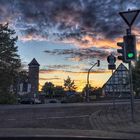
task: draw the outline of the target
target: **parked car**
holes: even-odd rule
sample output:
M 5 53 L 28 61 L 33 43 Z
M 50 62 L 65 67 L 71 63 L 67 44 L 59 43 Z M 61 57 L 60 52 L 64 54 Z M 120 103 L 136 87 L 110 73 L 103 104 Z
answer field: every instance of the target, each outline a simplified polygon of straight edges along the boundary
M 62 100 L 61 103 L 68 103 L 68 101 L 66 100 Z
M 34 104 L 41 104 L 41 101 L 39 99 L 35 98 L 34 100 Z
M 23 98 L 25 99 L 21 99 L 20 103 L 23 104 L 34 104 L 34 100 L 31 98 Z
M 23 104 L 41 104 L 41 101 L 39 99 L 35 98 L 24 98 L 20 100 L 20 103 Z
M 49 103 L 59 103 L 59 101 L 55 99 L 51 99 L 50 101 L 49 99 Z

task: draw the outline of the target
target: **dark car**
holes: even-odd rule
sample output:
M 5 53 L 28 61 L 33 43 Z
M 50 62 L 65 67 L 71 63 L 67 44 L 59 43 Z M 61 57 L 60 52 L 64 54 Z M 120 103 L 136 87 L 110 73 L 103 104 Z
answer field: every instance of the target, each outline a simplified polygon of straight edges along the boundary
M 58 101 L 54 99 L 53 99 L 48 102 L 50 103 L 58 103 Z
M 31 98 L 25 98 L 21 100 L 20 103 L 23 104 L 34 104 L 34 100 Z
M 61 103 L 68 103 L 68 101 L 66 100 L 62 100 Z

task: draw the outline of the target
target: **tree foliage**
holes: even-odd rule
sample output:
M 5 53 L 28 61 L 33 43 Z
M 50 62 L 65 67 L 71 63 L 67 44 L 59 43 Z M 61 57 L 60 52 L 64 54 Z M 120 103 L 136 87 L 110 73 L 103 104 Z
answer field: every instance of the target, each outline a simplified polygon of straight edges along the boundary
M 18 52 L 18 47 L 16 45 L 17 39 L 18 39 L 16 35 L 15 37 L 15 31 L 10 29 L 9 30 L 8 24 L 0 24 L 0 80 L 0 93 L 8 93 L 11 85 L 14 83 L 15 77 L 16 76 L 21 65 L 21 62 L 19 56 L 17 52 Z
M 46 96 L 52 97 L 54 92 L 54 84 L 50 82 L 47 82 L 43 85 L 42 90 L 45 94 L 46 92 Z
M 64 97 L 65 96 L 65 92 L 63 87 L 61 86 L 54 86 L 54 84 L 50 82 L 46 82 L 42 88 L 42 90 L 45 94 L 46 92 L 46 96 L 51 98 L 52 97 Z
M 73 82 L 69 76 L 68 76 L 66 80 L 64 80 L 64 86 L 67 91 L 71 92 L 76 90 L 76 87 L 73 79 Z
M 61 86 L 56 86 L 54 89 L 55 98 L 56 97 L 64 97 L 65 96 L 65 92 L 63 87 Z

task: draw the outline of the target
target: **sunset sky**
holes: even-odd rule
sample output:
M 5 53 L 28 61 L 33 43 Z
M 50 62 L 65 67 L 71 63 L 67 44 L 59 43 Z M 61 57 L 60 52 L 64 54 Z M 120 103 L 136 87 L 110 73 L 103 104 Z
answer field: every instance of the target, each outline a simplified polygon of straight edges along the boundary
M 90 75 L 90 84 L 95 87 L 95 86 L 100 87 L 107 81 L 111 74 L 111 72 L 108 68 L 108 64 L 106 60 L 107 56 L 112 53 L 117 56 L 116 50 L 117 46 L 116 43 L 122 40 L 123 35 L 125 35 L 127 26 L 123 20 L 118 13 L 121 11 L 139 9 L 140 5 L 140 0 L 0 0 L 0 22 L 4 23 L 8 22 L 10 27 L 15 30 L 19 38 L 17 43 L 19 52 L 22 62 L 25 66 L 25 69 L 27 69 L 27 65 L 34 57 L 40 64 L 40 80 L 39 82 L 41 87 L 46 81 L 52 82 L 56 85 L 60 85 L 63 86 L 64 79 L 66 79 L 69 75 L 73 81 L 74 80 L 77 87 L 77 91 L 81 91 L 86 84 L 87 72 L 90 67 L 99 59 L 102 62 L 100 67 L 95 66 L 92 71 Z M 140 14 L 134 24 L 133 28 L 133 32 L 137 37 L 137 49 L 140 50 L 139 44 L 140 28 Z M 116 65 L 118 66 L 121 62 L 117 60 Z

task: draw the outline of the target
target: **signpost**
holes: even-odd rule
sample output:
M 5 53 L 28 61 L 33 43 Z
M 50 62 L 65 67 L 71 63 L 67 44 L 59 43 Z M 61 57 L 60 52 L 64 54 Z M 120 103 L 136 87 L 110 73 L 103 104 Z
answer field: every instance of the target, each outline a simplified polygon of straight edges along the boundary
M 107 59 L 107 60 L 109 64 L 108 65 L 108 69 L 112 70 L 112 77 L 113 75 L 113 70 L 117 69 L 116 68 L 115 61 L 116 63 L 116 57 L 112 54 L 108 56 Z M 113 91 L 113 108 L 115 108 L 115 97 L 114 88 L 112 87 Z M 112 86 L 113 86 L 115 85 L 112 84 Z
M 129 61 L 128 63 L 129 65 L 130 83 L 131 100 L 131 117 L 133 122 L 134 120 L 134 94 L 133 90 L 132 75 L 132 70 L 131 61 L 137 60 L 136 59 L 134 55 L 137 55 L 135 54 L 136 50 L 134 53 L 135 47 L 134 49 L 135 45 L 135 44 L 133 40 L 131 42 L 130 39 L 131 41 L 130 37 L 132 38 L 131 32 L 131 28 L 134 22 L 140 11 L 140 10 L 127 10 L 129 11 L 121 12 L 119 13 L 121 17 L 122 17 L 127 25 L 128 25 L 129 29 L 127 29 L 127 34 L 126 39 L 127 37 L 126 43 L 128 43 L 124 45 L 126 45 L 125 48 L 125 52 L 127 47 L 128 48 L 130 49 L 129 50 L 134 50 L 133 51 L 129 53 L 129 51 L 127 57 Z M 127 52 L 128 50 L 129 49 L 127 49 Z M 135 59 L 130 59 L 133 58 Z M 129 43 L 130 42 L 132 43 Z M 132 47 L 134 48 L 131 48 Z
M 114 70 L 115 68 L 116 70 L 116 64 L 115 66 L 116 58 L 113 54 L 112 54 L 108 56 L 107 59 L 107 60 L 109 64 L 108 65 L 108 69 Z

